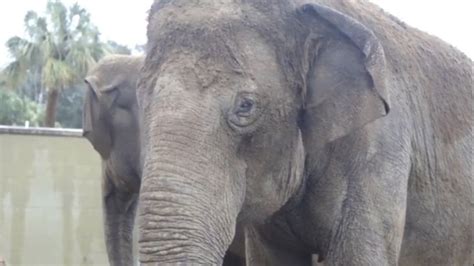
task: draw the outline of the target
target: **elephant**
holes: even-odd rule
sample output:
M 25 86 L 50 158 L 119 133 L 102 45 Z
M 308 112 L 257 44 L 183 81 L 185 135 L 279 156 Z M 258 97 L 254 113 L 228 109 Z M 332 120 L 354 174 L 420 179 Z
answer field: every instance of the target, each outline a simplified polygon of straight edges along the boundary
M 110 55 L 100 60 L 94 68 L 90 71 L 85 79 L 87 90 L 83 110 L 83 135 L 100 155 L 102 162 L 102 196 L 104 216 L 104 227 L 107 252 L 110 264 L 114 266 L 121 265 L 133 265 L 133 231 L 136 208 L 141 179 L 140 148 L 140 131 L 136 93 L 137 80 L 144 60 L 144 56 Z
M 472 60 L 442 40 L 409 26 L 366 0 L 251 0 L 193 0 L 183 1 L 155 0 L 149 11 L 145 62 L 138 83 L 137 96 L 143 130 L 142 141 L 143 172 L 138 205 L 139 259 L 143 265 L 190 264 L 221 265 L 227 248 L 246 260 L 246 265 L 311 265 L 314 256 L 327 265 L 470 265 L 473 239 L 472 201 L 472 133 L 473 119 Z

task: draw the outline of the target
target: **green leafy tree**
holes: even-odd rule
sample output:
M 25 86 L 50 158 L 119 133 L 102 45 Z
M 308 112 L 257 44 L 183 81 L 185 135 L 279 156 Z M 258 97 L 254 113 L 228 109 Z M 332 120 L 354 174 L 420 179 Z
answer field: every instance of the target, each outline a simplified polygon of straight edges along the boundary
M 89 13 L 77 4 L 67 9 L 60 1 L 48 1 L 45 16 L 39 16 L 35 11 L 29 11 L 24 18 L 26 38 L 16 36 L 9 39 L 6 44 L 10 53 L 15 60 L 6 67 L 4 72 L 9 87 L 18 88 L 30 80 L 33 85 L 36 80 L 47 93 L 46 110 L 44 125 L 50 127 L 54 127 L 56 112 L 56 108 L 60 91 L 65 88 L 79 82 L 91 66 L 106 53 L 110 50 L 107 45 L 100 42 L 98 29 L 91 23 Z
M 84 85 L 78 84 L 71 87 L 64 89 L 61 94 L 59 98 L 59 102 L 57 112 L 57 121 L 62 127 L 73 128 L 82 128 L 82 110 L 85 93 L 86 89 Z
M 31 126 L 38 126 L 42 118 L 43 120 L 43 114 L 39 105 L 32 101 L 26 98 L 22 98 L 14 92 L 10 90 L 0 89 L 0 102 L 3 104 L 0 104 L 0 124 L 11 125 L 23 125 L 25 121 L 29 121 Z

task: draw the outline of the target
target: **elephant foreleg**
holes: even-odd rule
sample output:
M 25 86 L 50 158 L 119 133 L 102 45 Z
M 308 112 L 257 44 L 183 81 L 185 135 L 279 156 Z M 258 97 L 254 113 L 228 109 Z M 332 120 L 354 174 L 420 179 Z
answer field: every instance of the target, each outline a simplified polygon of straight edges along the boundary
M 345 158 L 344 164 L 339 161 L 332 161 L 327 168 L 326 176 L 336 177 L 340 180 L 346 180 L 342 191 L 343 198 L 338 216 L 333 225 L 331 237 L 324 263 L 328 265 L 397 265 L 403 238 L 407 202 L 408 180 L 410 172 L 411 158 L 410 154 L 411 144 L 407 135 L 400 133 L 398 137 L 387 134 L 388 130 L 372 131 L 379 135 L 371 135 L 368 128 L 350 138 L 346 138 L 335 144 L 333 158 Z M 356 140 L 367 139 L 371 140 L 364 145 L 360 145 Z M 393 128 L 402 128 L 396 125 L 391 125 L 392 134 L 397 133 Z M 375 129 L 377 124 L 373 123 Z
M 125 191 L 121 191 L 106 179 L 103 191 L 103 199 L 105 231 L 106 244 L 109 261 L 112 266 L 133 265 L 133 233 L 134 221 L 137 203 L 138 193 L 136 193 Z

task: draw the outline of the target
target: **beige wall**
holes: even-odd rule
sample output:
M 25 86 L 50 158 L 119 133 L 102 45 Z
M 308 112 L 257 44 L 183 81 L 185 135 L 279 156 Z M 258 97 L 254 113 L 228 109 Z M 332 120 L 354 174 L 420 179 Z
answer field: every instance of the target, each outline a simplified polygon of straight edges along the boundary
M 100 159 L 86 139 L 74 137 L 54 137 L 31 135 L 12 135 L 0 134 L 0 257 L 4 258 L 8 265 L 107 265 L 103 236 L 100 196 Z

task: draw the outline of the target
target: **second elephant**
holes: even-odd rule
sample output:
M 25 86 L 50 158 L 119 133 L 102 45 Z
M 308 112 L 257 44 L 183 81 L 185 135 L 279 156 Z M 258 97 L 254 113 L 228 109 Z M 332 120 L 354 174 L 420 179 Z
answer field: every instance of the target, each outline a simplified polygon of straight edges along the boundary
M 103 58 L 95 68 L 91 70 L 85 80 L 88 86 L 83 111 L 83 134 L 90 142 L 102 158 L 102 195 L 104 215 L 106 244 L 110 265 L 133 265 L 133 243 L 132 239 L 135 213 L 141 178 L 139 128 L 136 94 L 136 85 L 140 69 L 143 63 L 143 57 L 114 55 Z

